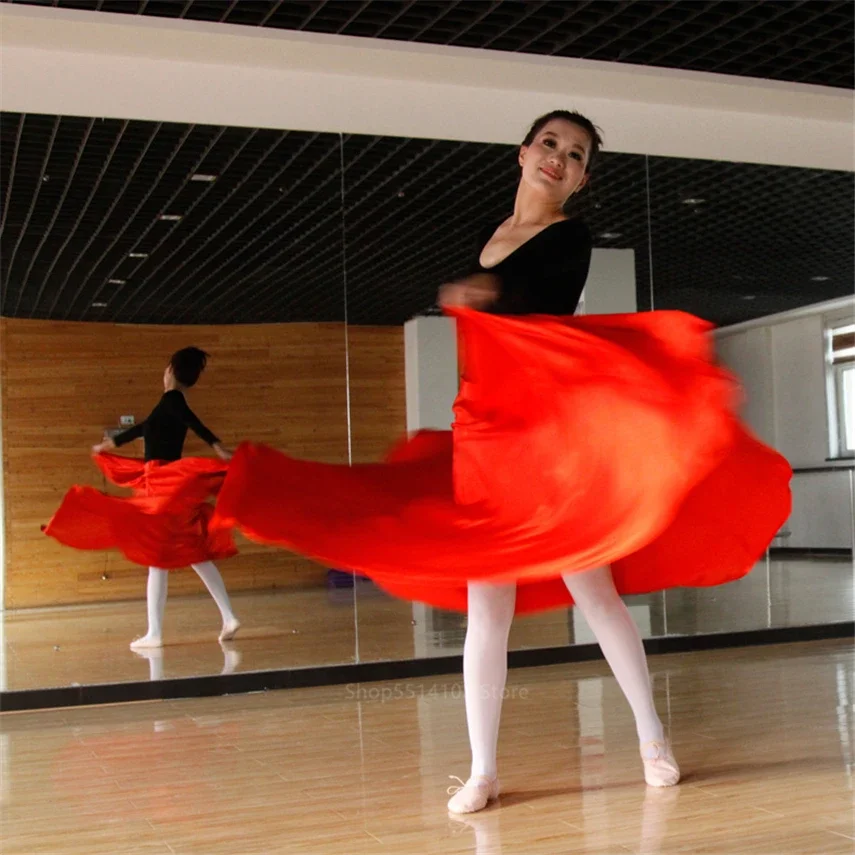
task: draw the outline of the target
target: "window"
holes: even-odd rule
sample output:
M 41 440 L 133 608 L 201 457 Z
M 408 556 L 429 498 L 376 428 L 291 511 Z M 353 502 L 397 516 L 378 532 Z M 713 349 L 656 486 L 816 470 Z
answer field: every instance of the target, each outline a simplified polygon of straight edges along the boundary
M 832 457 L 855 457 L 855 324 L 830 327 L 827 332 L 827 355 L 830 443 Z

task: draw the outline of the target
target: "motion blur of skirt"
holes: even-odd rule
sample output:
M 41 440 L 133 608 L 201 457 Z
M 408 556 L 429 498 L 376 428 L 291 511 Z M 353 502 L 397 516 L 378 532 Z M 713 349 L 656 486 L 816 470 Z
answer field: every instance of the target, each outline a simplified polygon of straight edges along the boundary
M 741 398 L 737 382 L 714 362 L 709 323 L 678 311 L 568 318 L 495 316 L 464 309 L 453 311 L 465 364 L 451 432 L 423 431 L 402 441 L 383 463 L 347 467 L 297 460 L 263 445 L 240 445 L 218 498 L 214 526 L 237 527 L 252 540 L 281 546 L 329 565 L 366 574 L 391 594 L 448 609 L 466 610 L 468 581 L 518 584 L 517 613 L 567 606 L 572 601 L 560 575 L 610 564 L 620 593 L 642 593 L 678 586 L 713 586 L 748 574 L 789 515 L 791 469 L 786 460 L 752 436 L 736 417 Z
M 107 453 L 94 456 L 94 460 L 107 479 L 117 486 L 131 488 L 133 495 L 126 497 L 112 496 L 88 486 L 74 486 L 69 490 L 51 521 L 43 528 L 44 532 L 67 546 L 83 550 L 117 550 L 134 563 L 166 569 L 176 569 L 205 561 L 231 557 L 237 553 L 230 531 L 213 531 L 208 527 L 215 508 L 208 500 L 221 489 L 229 464 L 215 459 L 190 457 L 172 462 L 144 461 Z

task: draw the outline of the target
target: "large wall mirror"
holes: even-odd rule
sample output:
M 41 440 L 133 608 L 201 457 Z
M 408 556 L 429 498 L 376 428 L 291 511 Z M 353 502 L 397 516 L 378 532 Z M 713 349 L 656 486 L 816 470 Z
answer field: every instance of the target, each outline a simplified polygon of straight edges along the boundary
M 855 428 L 855 398 L 852 391 L 855 254 L 852 173 L 740 163 L 653 157 L 648 160 L 654 308 L 689 311 L 719 325 L 714 336 L 720 360 L 741 378 L 747 398 L 742 416 L 759 437 L 782 453 L 793 466 L 793 514 L 773 542 L 766 558 L 744 579 L 712 590 L 681 589 L 665 592 L 667 631 L 678 634 L 710 633 L 852 622 L 854 616 L 852 547 L 855 530 L 852 433 Z
M 6 691 L 440 657 L 462 653 L 466 616 L 392 599 L 364 578 L 240 540 L 240 554 L 219 567 L 243 626 L 234 642 L 218 644 L 218 610 L 192 570 L 171 573 L 163 648 L 136 654 L 127 645 L 145 629 L 146 570 L 112 553 L 75 552 L 45 537 L 40 530 L 72 483 L 109 489 L 90 460 L 88 448 L 125 416 L 142 419 L 159 397 L 163 368 L 173 350 L 194 343 L 211 353 L 209 368 L 189 398 L 196 413 L 230 445 L 249 438 L 309 459 L 346 464 L 376 461 L 405 430 L 448 427 L 458 378 L 454 326 L 436 310 L 437 288 L 471 267 L 479 228 L 511 211 L 517 179 L 516 145 L 3 113 L 2 118 L 2 384 L 5 540 L 2 689 Z M 605 152 L 570 211 L 588 221 L 596 246 L 581 310 L 589 314 L 672 309 L 698 313 L 720 327 L 714 335 L 719 358 L 741 376 L 748 394 L 744 416 L 755 432 L 786 455 L 795 468 L 793 515 L 752 573 L 737 583 L 709 590 L 682 589 L 629 599 L 630 611 L 647 639 L 853 621 L 853 470 L 855 335 L 853 312 L 853 187 L 852 174 Z M 510 640 L 514 651 L 593 643 L 581 614 L 562 610 L 515 621 Z M 200 441 L 189 439 L 187 454 L 209 453 Z
M 234 642 L 218 644 L 220 621 L 216 606 L 192 570 L 170 572 L 162 648 L 132 653 L 128 643 L 146 630 L 146 571 L 113 552 L 84 552 L 63 547 L 40 531 L 73 483 L 109 489 L 90 459 L 89 448 L 126 416 L 141 421 L 161 397 L 164 368 L 174 350 L 194 344 L 211 354 L 208 368 L 187 399 L 195 412 L 229 447 L 249 437 L 314 460 L 348 463 L 348 436 L 341 137 L 333 134 L 8 113 L 2 115 L 2 363 L 5 542 L 2 689 L 8 691 L 347 663 L 356 659 L 352 586 L 341 587 L 334 572 L 284 552 L 240 541 L 240 554 L 219 565 L 242 629 Z M 190 433 L 184 454 L 212 453 Z M 141 440 L 122 450 L 141 457 Z

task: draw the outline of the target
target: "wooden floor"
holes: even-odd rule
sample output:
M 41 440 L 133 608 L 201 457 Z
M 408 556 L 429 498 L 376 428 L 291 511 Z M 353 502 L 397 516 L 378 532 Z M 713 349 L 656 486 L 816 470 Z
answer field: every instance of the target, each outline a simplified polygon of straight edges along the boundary
M 234 642 L 221 648 L 216 641 L 219 621 L 215 605 L 209 596 L 171 596 L 167 604 L 164 649 L 143 656 L 132 653 L 127 644 L 145 630 L 145 604 L 140 601 L 0 613 L 0 690 L 13 690 L 194 676 L 461 654 L 466 618 L 389 598 L 369 583 L 360 583 L 356 589 L 321 589 L 238 593 L 231 598 L 244 626 Z M 643 636 L 685 635 L 841 622 L 855 620 L 855 575 L 851 561 L 829 560 L 763 562 L 742 580 L 715 589 L 680 589 L 626 599 Z M 511 633 L 510 649 L 538 648 L 594 641 L 580 614 L 559 610 L 515 620 Z
M 496 806 L 463 822 L 449 818 L 445 806 L 449 774 L 466 776 L 468 755 L 459 677 L 275 692 L 268 694 L 0 715 L 0 801 L 4 855 L 234 855 L 402 853 L 472 853 L 476 855 L 549 855 L 583 853 L 730 855 L 851 855 L 855 846 L 853 807 L 855 676 L 850 642 L 819 643 L 653 657 L 657 703 L 667 719 L 686 781 L 673 790 L 653 791 L 643 786 L 631 718 L 615 683 L 601 662 L 512 671 L 499 752 L 505 793 Z

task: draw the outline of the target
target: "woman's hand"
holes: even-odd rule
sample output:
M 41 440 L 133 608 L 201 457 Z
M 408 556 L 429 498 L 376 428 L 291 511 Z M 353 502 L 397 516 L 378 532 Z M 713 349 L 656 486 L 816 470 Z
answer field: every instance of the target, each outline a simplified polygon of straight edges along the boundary
M 115 443 L 111 437 L 105 437 L 102 442 L 93 446 L 91 451 L 95 454 L 98 454 L 116 449 Z
M 233 452 L 225 447 L 220 443 L 216 443 L 213 447 L 214 451 L 221 460 L 228 461 L 232 458 Z
M 496 300 L 499 294 L 499 285 L 497 277 L 491 274 L 480 273 L 452 283 L 441 286 L 438 299 L 439 305 L 444 308 L 457 307 L 473 308 L 477 310 L 484 309 Z

